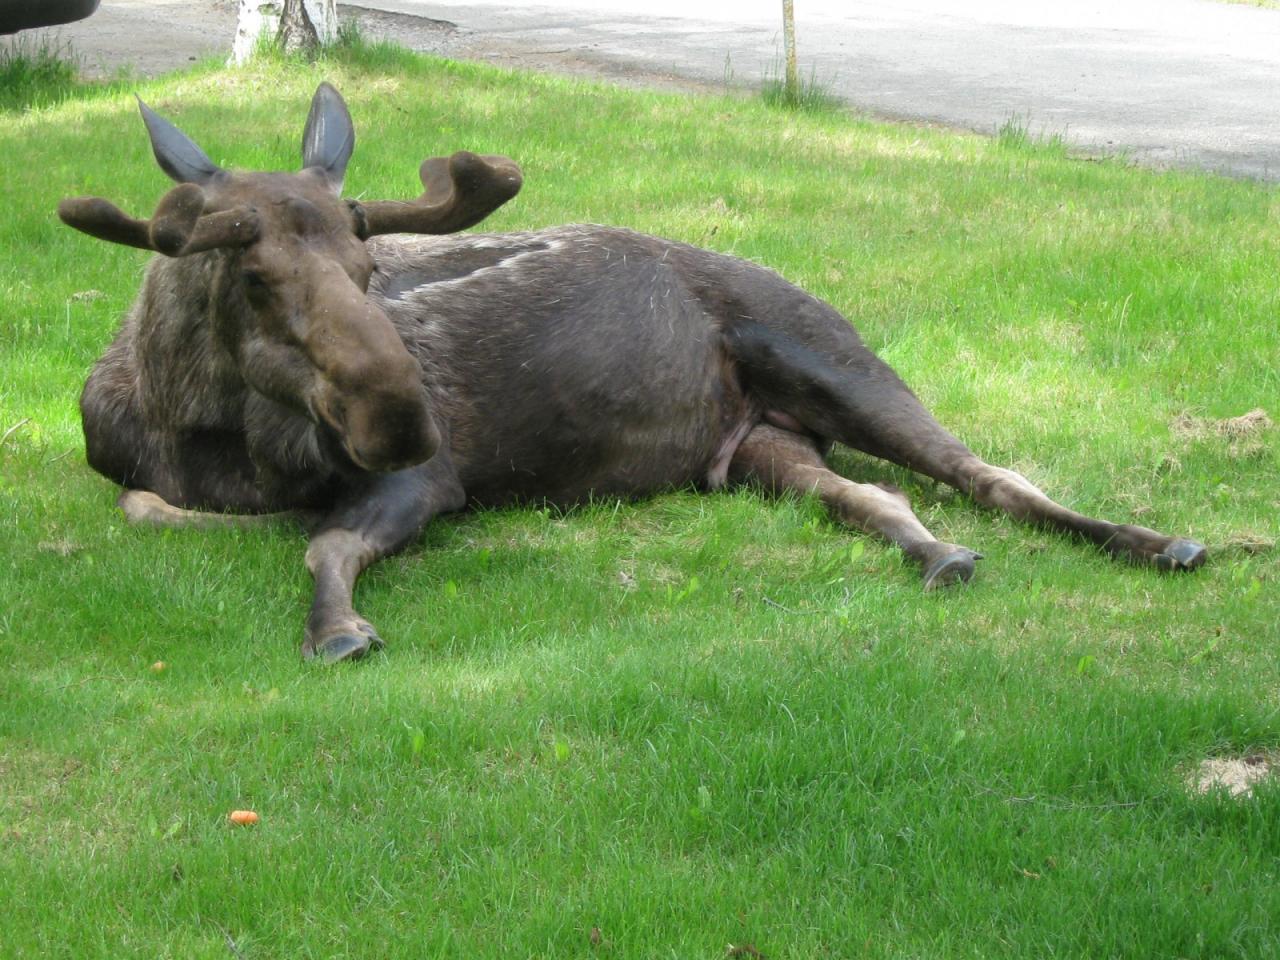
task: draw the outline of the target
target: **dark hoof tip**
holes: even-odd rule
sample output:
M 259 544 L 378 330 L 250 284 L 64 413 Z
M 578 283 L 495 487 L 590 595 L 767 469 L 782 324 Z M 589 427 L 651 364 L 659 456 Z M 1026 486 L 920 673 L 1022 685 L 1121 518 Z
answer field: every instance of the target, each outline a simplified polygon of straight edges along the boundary
M 1207 550 L 1205 546 L 1197 542 L 1186 539 L 1175 539 L 1161 553 L 1155 556 L 1154 560 L 1157 567 L 1163 571 L 1194 570 L 1203 565 L 1207 557 Z
M 374 630 L 372 626 L 364 625 L 360 630 L 369 642 L 371 651 L 382 651 L 385 647 L 385 642 Z
M 362 634 L 342 633 L 328 638 L 315 647 L 304 647 L 303 658 L 310 661 L 318 661 L 327 665 L 345 661 L 353 661 L 361 659 L 372 649 L 381 649 L 383 644 L 382 640 Z
M 933 560 L 924 570 L 924 590 L 929 591 L 957 584 L 967 583 L 974 574 L 976 561 L 982 559 L 982 555 L 963 547 L 959 547 Z

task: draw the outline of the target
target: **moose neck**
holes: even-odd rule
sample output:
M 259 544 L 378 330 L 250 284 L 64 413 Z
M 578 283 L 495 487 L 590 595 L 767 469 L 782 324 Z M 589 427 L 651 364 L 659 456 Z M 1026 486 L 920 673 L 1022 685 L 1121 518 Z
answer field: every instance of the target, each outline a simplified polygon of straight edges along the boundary
M 149 420 L 156 426 L 174 429 L 220 428 L 234 429 L 239 426 L 244 386 L 234 358 L 219 336 L 225 306 L 220 303 L 218 277 L 224 273 L 228 253 L 218 250 L 176 259 L 156 255 L 147 265 L 144 282 L 125 328 L 132 331 L 133 353 L 141 360 L 137 371 L 141 398 Z

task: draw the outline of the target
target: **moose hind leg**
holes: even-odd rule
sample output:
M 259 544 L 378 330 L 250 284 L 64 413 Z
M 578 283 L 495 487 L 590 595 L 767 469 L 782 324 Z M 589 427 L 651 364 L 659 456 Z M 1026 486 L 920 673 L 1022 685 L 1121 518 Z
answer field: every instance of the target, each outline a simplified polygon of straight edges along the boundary
M 970 495 L 981 504 L 1004 511 L 1018 519 L 1082 536 L 1094 542 L 1114 556 L 1141 564 L 1150 564 L 1162 571 L 1194 570 L 1205 562 L 1208 552 L 1203 545 L 1190 539 L 1171 536 L 1138 525 L 1114 523 L 1086 516 L 1056 503 L 1023 476 L 1011 470 L 986 463 L 975 455 L 969 454 L 948 467 L 940 478 Z
M 189 509 L 173 506 L 157 494 L 145 490 L 127 489 L 118 497 L 117 504 L 129 522 L 136 525 L 150 525 L 161 527 L 203 529 L 248 529 L 260 527 L 281 519 L 296 519 L 306 522 L 308 515 L 305 511 L 290 511 L 262 514 L 230 514 Z
M 1083 537 L 1104 548 L 1110 555 L 1136 563 L 1155 566 L 1160 571 L 1194 570 L 1204 563 L 1208 554 L 1204 545 L 1186 538 L 1170 536 L 1142 526 L 1115 523 L 1081 514 L 1054 501 L 1027 479 L 1013 470 L 986 463 L 936 422 L 910 394 L 909 401 L 918 408 L 912 429 L 904 431 L 877 431 L 872 434 L 874 445 L 872 452 L 955 487 L 984 506 L 1005 512 L 1021 521 Z M 907 407 L 909 402 L 902 398 L 900 405 Z
M 1003 510 L 1021 520 L 1086 537 L 1114 555 L 1166 571 L 1195 569 L 1206 561 L 1206 547 L 1192 540 L 1166 535 L 1148 528 L 1091 518 L 1060 505 L 1014 471 L 986 463 L 939 424 L 888 366 L 868 352 L 860 355 L 847 367 L 756 323 L 735 329 L 730 346 L 746 371 L 752 389 L 767 404 L 788 414 L 818 435 L 830 438 L 950 484 L 988 507 Z
M 754 481 L 773 492 L 794 491 L 818 496 L 838 520 L 857 529 L 879 535 L 902 548 L 904 554 L 920 565 L 926 590 L 968 581 L 973 574 L 975 562 L 982 556 L 965 547 L 939 541 L 919 522 L 902 491 L 848 480 L 828 468 L 813 441 L 793 432 L 765 424 L 755 427 L 738 448 L 730 465 L 730 476 L 736 481 Z

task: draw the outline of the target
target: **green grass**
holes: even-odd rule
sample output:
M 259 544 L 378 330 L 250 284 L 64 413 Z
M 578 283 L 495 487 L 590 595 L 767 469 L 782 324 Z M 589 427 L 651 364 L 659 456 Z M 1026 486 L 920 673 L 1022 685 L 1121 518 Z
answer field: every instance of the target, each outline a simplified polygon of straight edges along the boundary
M 775 63 L 765 74 L 761 86 L 760 94 L 763 101 L 772 107 L 810 113 L 832 113 L 841 109 L 843 104 L 839 97 L 829 91 L 828 86 L 817 79 L 816 70 L 812 69 L 807 77 L 799 76 L 794 89 L 789 88 L 784 75 L 785 69 Z
M 361 582 L 358 605 L 389 641 L 388 652 L 352 669 L 305 669 L 296 656 L 309 593 L 301 533 L 287 525 L 250 533 L 155 533 L 128 528 L 112 506 L 116 491 L 83 464 L 77 390 L 137 289 L 146 254 L 97 242 L 60 226 L 52 213 L 60 196 L 95 192 L 143 215 L 165 190 L 130 95 L 86 89 L 0 117 L 0 244 L 0 771 L 0 953 L 7 958 L 722 957 L 747 943 L 771 958 L 1277 957 L 1280 947 L 1280 789 L 1240 802 L 1188 795 L 1182 779 L 1198 759 L 1280 746 L 1277 574 L 1278 431 L 1232 440 L 1210 424 L 1257 407 L 1280 412 L 1280 203 L 1273 187 L 1075 159 L 1011 131 L 993 139 L 769 108 L 758 101 L 648 95 L 354 47 L 315 65 L 264 62 L 234 74 L 211 68 L 141 84 L 137 91 L 231 167 L 293 169 L 310 92 L 327 77 L 347 95 L 359 136 L 346 187 L 351 196 L 410 197 L 421 157 L 463 148 L 512 154 L 526 169 L 525 192 L 489 222 L 497 230 L 593 219 L 659 233 L 763 261 L 841 308 L 949 426 L 989 459 L 1015 467 L 1077 509 L 1201 537 L 1214 552 L 1202 572 L 1172 579 L 1111 562 L 1095 550 L 982 511 L 962 497 L 847 451 L 836 462 L 851 475 L 902 484 L 933 531 L 987 554 L 970 587 L 927 597 L 897 551 L 835 527 L 812 502 L 678 492 L 638 504 L 597 503 L 574 511 L 512 510 L 448 517 Z M 227 827 L 226 812 L 247 806 L 263 817 L 256 828 Z
M 70 95 L 76 87 L 78 67 L 70 46 L 43 39 L 39 42 L 31 41 L 27 34 L 19 34 L 0 41 L 0 111 L 19 110 L 33 105 L 54 103 Z

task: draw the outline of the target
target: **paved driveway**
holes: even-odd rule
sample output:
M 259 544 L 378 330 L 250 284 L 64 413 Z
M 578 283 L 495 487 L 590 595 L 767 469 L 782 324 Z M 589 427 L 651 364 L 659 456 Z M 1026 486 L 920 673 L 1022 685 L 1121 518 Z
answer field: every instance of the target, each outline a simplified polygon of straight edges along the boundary
M 1125 152 L 1144 163 L 1194 166 L 1280 182 L 1280 10 L 1201 0 L 795 0 L 802 70 L 845 100 L 874 114 L 935 122 L 991 133 L 1012 119 L 1036 134 L 1058 134 L 1089 152 Z M 411 17 L 362 12 L 365 28 L 431 52 L 647 83 L 673 80 L 682 85 L 754 84 L 781 66 L 781 0 L 428 0 L 351 0 L 355 6 L 415 15 Z M 61 30 L 90 67 L 110 72 L 124 65 L 145 74 L 184 65 L 197 57 L 229 51 L 235 27 L 235 0 L 104 0 L 97 15 Z
M 1122 151 L 1146 163 L 1200 166 L 1237 175 L 1280 180 L 1280 10 L 1203 0 L 794 0 L 802 70 L 849 102 L 875 114 L 943 123 L 990 133 L 1012 119 L 1039 134 L 1056 134 L 1089 151 Z M 500 0 L 356 0 L 361 5 L 452 21 L 468 48 L 508 60 L 520 58 L 614 74 L 632 71 L 720 84 L 729 72 L 736 83 L 754 83 L 781 63 L 780 0 L 574 0 L 526 4 Z

